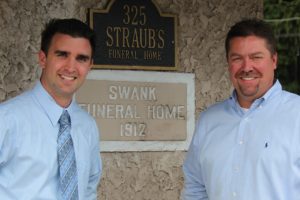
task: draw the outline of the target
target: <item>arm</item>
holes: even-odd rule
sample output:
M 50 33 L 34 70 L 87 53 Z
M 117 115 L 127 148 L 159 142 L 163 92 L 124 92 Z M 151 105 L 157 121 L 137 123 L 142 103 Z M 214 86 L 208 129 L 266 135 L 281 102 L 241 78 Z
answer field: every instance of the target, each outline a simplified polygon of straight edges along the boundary
M 4 113 L 0 111 L 0 152 L 0 169 L 1 171 L 1 166 L 11 158 L 9 157 L 12 157 L 15 144 L 15 140 L 13 136 L 12 132 L 13 131 L 8 128 L 9 124 L 7 120 L 7 117 L 5 117 L 5 113 Z M 10 122 L 12 121 L 11 119 Z
M 199 157 L 200 157 L 200 133 L 199 128 L 200 130 L 200 124 L 198 121 L 196 128 L 193 139 L 191 143 L 184 162 L 183 167 L 184 176 L 185 180 L 184 187 L 181 198 L 184 200 L 208 200 L 208 196 L 206 192 L 205 184 L 203 180 L 201 166 Z M 200 131 L 203 132 L 203 129 Z
M 85 197 L 85 200 L 96 200 L 97 198 L 97 189 L 100 179 L 102 171 L 102 164 L 100 155 L 99 142 L 99 136 L 97 128 L 94 126 L 95 127 L 94 129 L 92 142 L 93 144 L 92 145 L 90 157 L 91 162 L 89 175 L 89 179 Z

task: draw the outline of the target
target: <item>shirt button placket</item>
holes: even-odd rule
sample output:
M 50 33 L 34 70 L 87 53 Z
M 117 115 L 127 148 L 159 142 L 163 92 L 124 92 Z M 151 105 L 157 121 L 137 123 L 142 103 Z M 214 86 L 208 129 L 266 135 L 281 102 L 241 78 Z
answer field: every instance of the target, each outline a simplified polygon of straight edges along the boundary
M 240 124 L 238 135 L 236 154 L 237 155 L 236 160 L 233 166 L 234 180 L 233 188 L 231 195 L 233 200 L 234 199 L 238 199 L 238 195 L 237 191 L 239 186 L 239 182 L 241 174 L 240 173 L 240 165 L 243 159 L 242 158 L 242 154 L 244 146 L 244 135 L 247 134 L 247 125 L 249 122 L 249 117 L 245 117 L 244 119 L 241 119 Z

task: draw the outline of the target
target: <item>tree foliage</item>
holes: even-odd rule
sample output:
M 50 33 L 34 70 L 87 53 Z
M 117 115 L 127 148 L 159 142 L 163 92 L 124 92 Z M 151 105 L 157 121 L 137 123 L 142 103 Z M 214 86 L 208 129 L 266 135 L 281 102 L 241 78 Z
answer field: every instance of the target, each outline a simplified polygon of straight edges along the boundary
M 296 93 L 300 94 L 300 0 L 264 0 L 264 19 L 274 28 L 274 32 L 276 36 L 277 40 L 277 45 L 279 57 L 279 61 L 276 74 L 285 89 Z

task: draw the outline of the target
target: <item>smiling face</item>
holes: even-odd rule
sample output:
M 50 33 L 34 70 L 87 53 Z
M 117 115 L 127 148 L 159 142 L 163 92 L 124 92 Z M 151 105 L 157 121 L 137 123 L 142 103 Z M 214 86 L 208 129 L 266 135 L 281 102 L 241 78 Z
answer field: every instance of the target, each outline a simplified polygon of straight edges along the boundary
M 50 45 L 48 51 L 47 55 L 42 51 L 39 52 L 39 62 L 42 69 L 41 82 L 43 86 L 46 90 L 54 99 L 59 105 L 63 107 L 67 107 L 70 103 L 73 95 L 78 88 L 82 85 L 91 67 L 92 61 L 92 51 L 91 46 L 88 39 L 82 38 L 75 38 L 65 34 L 57 33 L 53 37 Z
M 230 79 L 236 89 L 238 101 L 241 106 L 245 108 L 249 108 L 255 99 L 259 98 L 265 94 L 272 86 L 274 81 L 274 70 L 276 69 L 277 61 L 277 54 L 272 55 L 268 49 L 267 45 L 265 40 L 259 37 L 253 36 L 248 36 L 244 37 L 235 37 L 231 39 L 227 58 L 229 66 Z

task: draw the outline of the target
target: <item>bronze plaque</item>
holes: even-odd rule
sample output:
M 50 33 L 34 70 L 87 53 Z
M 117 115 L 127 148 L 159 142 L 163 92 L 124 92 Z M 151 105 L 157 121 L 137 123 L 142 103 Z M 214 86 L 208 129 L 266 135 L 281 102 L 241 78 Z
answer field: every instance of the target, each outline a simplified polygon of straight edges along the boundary
M 148 0 L 111 0 L 105 10 L 93 9 L 89 9 L 88 14 L 88 19 L 89 25 L 96 33 L 97 37 L 93 68 L 120 69 L 132 69 L 155 70 L 177 70 L 178 63 L 177 58 L 177 38 L 176 34 L 177 22 L 177 16 L 169 14 L 162 14 L 154 1 Z

